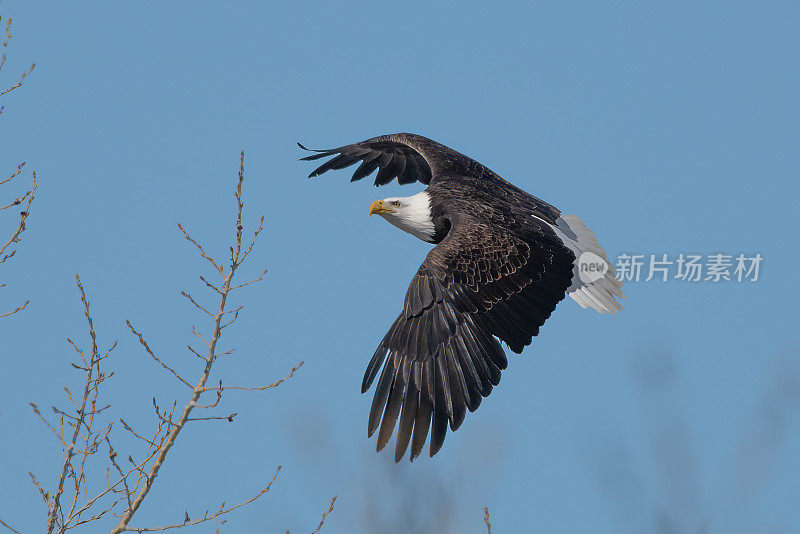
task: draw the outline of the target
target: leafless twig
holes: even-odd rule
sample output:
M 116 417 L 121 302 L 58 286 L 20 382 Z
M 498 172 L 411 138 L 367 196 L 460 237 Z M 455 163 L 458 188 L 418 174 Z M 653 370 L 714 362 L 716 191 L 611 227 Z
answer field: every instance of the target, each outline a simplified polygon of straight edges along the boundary
M 142 336 L 133 326 L 129 320 L 126 320 L 126 324 L 133 334 L 137 336 L 141 344 L 149 355 L 165 369 L 171 373 L 189 388 L 194 388 L 191 384 L 181 376 L 171 367 L 166 364 L 156 356 Z
M 208 387 L 203 389 L 204 392 L 213 391 L 237 390 L 248 391 L 262 391 L 276 387 L 283 383 L 285 381 L 293 377 L 298 370 L 304 365 L 304 361 L 301 361 L 294 367 L 291 370 L 286 376 L 267 385 L 263 386 L 250 387 L 228 386 L 223 386 L 221 381 L 219 387 Z
M 324 512 L 319 523 L 314 531 L 311 532 L 311 534 L 318 534 L 322 528 L 329 514 L 333 512 L 336 501 L 338 499 L 338 495 L 335 495 L 332 499 L 329 506 L 328 511 Z
M 12 36 L 11 30 L 12 24 L 12 19 L 9 17 L 5 25 L 5 35 L 1 46 L 2 50 L 0 54 L 0 72 L 3 68 L 7 58 L 7 48 Z M 33 70 L 36 67 L 34 62 L 27 71 L 21 75 L 17 83 L 5 89 L 0 90 L 0 96 L 7 94 L 19 88 L 27 77 Z M 4 107 L 0 106 L 0 115 L 2 112 Z M 2 17 L 0 17 L 0 22 L 2 21 Z
M 37 186 L 36 175 L 34 171 L 31 186 L 21 196 L 17 196 L 10 202 L 0 201 L 0 213 L 4 213 L 17 206 L 24 206 L 20 212 L 17 221 L 8 234 L 3 233 L 9 237 L 0 239 L 0 264 L 4 263 L 16 254 L 16 246 L 20 243 L 22 234 L 26 229 L 26 223 Z M 4 37 L 2 42 L 0 56 L 0 73 L 5 65 L 7 57 L 7 48 L 12 36 L 11 29 L 13 21 L 9 18 L 4 25 Z M 29 74 L 33 71 L 36 64 L 32 64 L 28 71 L 22 74 L 17 83 L 4 89 L 0 89 L 0 97 L 5 95 L 19 88 Z M 25 162 L 21 162 L 9 176 L 0 179 L 0 186 L 9 184 L 22 172 Z M 23 305 L 18 306 L 10 312 L 0 312 L 0 318 L 8 317 L 25 309 L 30 302 L 26 301 Z M 4 106 L 0 105 L 0 115 L 4 111 Z M 6 284 L 0 284 L 1 288 Z
M 236 509 L 240 508 L 257 500 L 269 491 L 271 486 L 283 466 L 278 466 L 275 473 L 269 483 L 253 497 L 233 506 L 228 507 L 225 502 L 222 502 L 218 510 L 211 514 L 208 510 L 201 518 L 193 520 L 189 517 L 188 511 L 185 510 L 184 521 L 180 523 L 156 527 L 125 527 L 118 532 L 156 532 L 196 525 L 210 521 L 215 521 L 223 525 L 228 520 L 220 518 Z
M 22 534 L 21 532 L 15 529 L 6 523 L 1 519 L 0 520 L 0 526 L 2 526 L 6 528 L 10 531 L 16 534 Z
M 12 311 L 1 314 L 0 313 L 0 318 L 5 318 L 25 309 L 29 303 L 31 301 L 27 300 L 23 305 L 19 306 L 13 310 Z
M 63 414 L 60 418 L 60 434 L 42 415 L 34 403 L 30 403 L 34 410 L 60 438 L 64 457 L 55 492 L 51 496 L 39 488 L 48 510 L 46 533 L 51 534 L 58 526 L 58 532 L 66 531 L 75 511 L 78 496 L 81 492 L 81 485 L 85 480 L 84 470 L 86 458 L 95 452 L 98 435 L 93 429 L 94 418 L 98 412 L 97 403 L 100 385 L 114 373 L 106 374 L 101 369 L 101 362 L 110 355 L 116 343 L 104 354 L 99 351 L 89 303 L 80 279 L 76 274 L 76 284 L 79 289 L 91 340 L 91 349 L 88 359 L 84 353 L 78 349 L 82 360 L 82 364 L 73 364 L 74 368 L 82 369 L 86 374 L 82 397 L 78 404 L 77 415 L 65 421 Z M 64 505 L 61 501 L 65 484 L 70 478 L 75 482 L 70 505 L 66 514 Z M 71 438 L 67 442 L 63 436 L 64 422 L 72 428 Z M 77 454 L 79 459 L 76 467 L 73 459 Z M 38 487 L 35 477 L 31 476 L 35 485 Z M 79 441 L 82 436 L 82 447 L 79 447 Z

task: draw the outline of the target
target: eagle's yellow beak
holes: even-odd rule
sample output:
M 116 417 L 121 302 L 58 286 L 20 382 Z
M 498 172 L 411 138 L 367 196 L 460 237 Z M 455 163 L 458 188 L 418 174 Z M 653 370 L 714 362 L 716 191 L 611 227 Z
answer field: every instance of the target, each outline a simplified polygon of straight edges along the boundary
M 370 215 L 376 214 L 380 215 L 393 213 L 396 211 L 385 205 L 385 203 L 381 200 L 377 200 L 372 202 L 370 206 L 369 211 Z

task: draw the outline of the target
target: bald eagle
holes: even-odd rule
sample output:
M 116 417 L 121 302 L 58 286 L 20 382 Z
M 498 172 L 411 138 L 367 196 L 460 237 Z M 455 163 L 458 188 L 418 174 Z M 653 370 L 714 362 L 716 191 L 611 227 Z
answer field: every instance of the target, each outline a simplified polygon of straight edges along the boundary
M 519 189 L 483 165 L 446 146 L 419 135 L 399 132 L 332 149 L 318 150 L 301 160 L 313 160 L 334 156 L 309 174 L 309 178 L 360 163 L 350 181 L 359 180 L 378 170 L 374 184 L 381 187 L 396 178 L 399 184 L 423 183 L 427 189 L 410 197 L 395 197 L 374 201 L 368 209 L 402 230 L 434 245 L 414 276 L 407 291 L 401 312 L 380 342 L 366 370 L 361 393 L 367 392 L 380 372 L 368 420 L 368 437 L 378 431 L 377 451 L 384 449 L 399 421 L 394 460 L 399 461 L 411 443 L 410 460 L 421 454 L 430 430 L 430 456 L 435 455 L 443 445 L 448 425 L 454 432 L 462 423 L 468 410 L 473 413 L 499 382 L 507 361 L 500 340 L 514 353 L 521 353 L 566 294 L 583 307 L 610 314 L 622 309 L 615 298 L 624 298 L 619 281 L 592 231 L 576 216 L 564 215 L 555 207 Z M 583 256 L 594 260 L 593 276 L 588 277 L 579 272 Z

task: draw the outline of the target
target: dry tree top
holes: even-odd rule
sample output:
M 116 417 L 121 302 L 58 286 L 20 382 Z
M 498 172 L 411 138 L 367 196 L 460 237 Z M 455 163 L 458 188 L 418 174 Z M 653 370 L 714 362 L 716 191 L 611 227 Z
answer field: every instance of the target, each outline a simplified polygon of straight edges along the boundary
M 61 447 L 63 458 L 55 483 L 49 488 L 31 473 L 31 478 L 46 507 L 46 534 L 61 533 L 89 524 L 92 532 L 96 532 L 105 519 L 113 518 L 110 533 L 162 531 L 213 522 L 224 525 L 229 513 L 258 500 L 269 491 L 282 467 L 277 466 L 271 478 L 248 498 L 235 504 L 223 501 L 216 507 L 190 513 L 189 509 L 176 511 L 175 523 L 159 526 L 135 526 L 131 524 L 148 497 L 176 441 L 186 426 L 200 422 L 234 421 L 237 412 L 218 413 L 225 392 L 258 392 L 272 389 L 294 376 L 303 363 L 298 363 L 285 377 L 265 385 L 226 385 L 221 378 L 211 383 L 213 365 L 221 358 L 233 357 L 235 347 L 223 352 L 218 351 L 218 344 L 227 327 L 236 322 L 243 307 L 228 304 L 232 294 L 252 284 L 263 281 L 267 271 L 263 270 L 253 278 L 240 283 L 237 278 L 238 271 L 249 257 L 263 229 L 263 215 L 248 242 L 244 243 L 242 187 L 244 179 L 244 155 L 242 151 L 235 193 L 236 209 L 234 233 L 229 256 L 225 262 L 216 259 L 179 223 L 178 228 L 211 268 L 215 276 L 199 278 L 213 297 L 213 305 L 206 305 L 184 290 L 181 294 L 207 319 L 207 328 L 192 327 L 191 332 L 196 341 L 186 347 L 197 363 L 194 377 L 170 363 L 171 359 L 160 355 L 128 319 L 127 326 L 149 359 L 172 376 L 185 396 L 183 406 L 177 401 L 164 407 L 153 397 L 154 422 L 151 429 L 137 429 L 122 417 L 113 422 L 111 406 L 103 403 L 101 397 L 104 384 L 115 375 L 108 368 L 108 361 L 117 345 L 116 341 L 107 349 L 100 349 L 92 318 L 90 304 L 80 278 L 75 276 L 89 330 L 89 346 L 85 349 L 68 339 L 78 357 L 71 366 L 83 376 L 81 389 L 76 392 L 65 387 L 69 408 L 52 407 L 49 417 L 32 402 L 33 411 L 52 432 Z M 105 481 L 89 480 L 87 465 L 100 453 L 106 454 Z M 116 432 L 126 433 L 141 449 L 137 452 L 121 452 L 114 444 Z M 333 509 L 335 496 L 313 532 L 318 532 Z M 15 533 L 19 532 L 0 519 L 0 524 Z

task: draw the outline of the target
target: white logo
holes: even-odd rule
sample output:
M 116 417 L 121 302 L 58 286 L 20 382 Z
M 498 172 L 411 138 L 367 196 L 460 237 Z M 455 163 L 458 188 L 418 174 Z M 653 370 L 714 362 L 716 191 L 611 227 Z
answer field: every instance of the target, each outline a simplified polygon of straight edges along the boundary
M 577 261 L 579 278 L 585 284 L 590 284 L 604 277 L 608 269 L 608 263 L 600 256 L 591 252 L 582 252 Z

